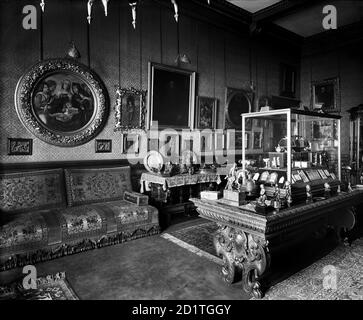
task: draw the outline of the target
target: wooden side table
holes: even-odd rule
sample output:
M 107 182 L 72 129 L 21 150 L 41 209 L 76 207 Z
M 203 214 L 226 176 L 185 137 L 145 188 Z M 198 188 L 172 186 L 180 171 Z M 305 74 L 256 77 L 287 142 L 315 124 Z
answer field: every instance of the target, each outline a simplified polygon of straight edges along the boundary
M 219 174 L 215 173 L 209 173 L 203 174 L 197 173 L 192 175 L 186 174 L 181 174 L 170 177 L 164 177 L 157 174 L 147 173 L 143 173 L 140 179 L 141 188 L 140 192 L 149 194 L 150 204 L 151 204 L 158 208 L 160 221 L 161 229 L 167 228 L 170 224 L 172 215 L 182 214 L 188 216 L 192 216 L 196 214 L 194 204 L 188 200 L 191 198 L 199 197 L 201 191 L 208 190 L 217 190 L 222 181 Z

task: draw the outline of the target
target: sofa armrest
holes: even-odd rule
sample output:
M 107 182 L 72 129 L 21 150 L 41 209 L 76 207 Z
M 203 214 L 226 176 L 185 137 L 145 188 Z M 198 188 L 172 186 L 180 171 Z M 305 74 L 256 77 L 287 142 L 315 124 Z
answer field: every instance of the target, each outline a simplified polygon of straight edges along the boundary
M 149 196 L 136 192 L 132 191 L 125 191 L 124 194 L 124 200 L 135 204 L 139 206 L 148 205 Z

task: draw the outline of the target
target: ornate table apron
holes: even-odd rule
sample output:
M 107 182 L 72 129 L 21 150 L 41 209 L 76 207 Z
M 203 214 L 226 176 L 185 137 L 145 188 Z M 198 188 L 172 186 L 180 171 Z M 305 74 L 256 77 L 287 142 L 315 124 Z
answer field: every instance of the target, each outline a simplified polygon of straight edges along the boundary
M 363 190 L 357 190 L 350 193 L 342 193 L 335 197 L 306 205 L 300 205 L 266 215 L 260 215 L 251 210 L 234 207 L 216 201 L 195 199 L 190 199 L 195 205 L 200 216 L 217 223 L 219 228 L 214 236 L 214 243 L 217 254 L 223 258 L 222 277 L 228 283 L 233 283 L 242 273 L 242 286 L 244 291 L 257 298 L 263 298 L 263 290 L 260 284 L 269 268 L 272 255 L 281 249 L 295 244 L 307 238 L 316 232 L 332 228 L 340 235 L 342 230 L 350 230 L 354 227 L 356 219 L 356 207 L 363 203 Z

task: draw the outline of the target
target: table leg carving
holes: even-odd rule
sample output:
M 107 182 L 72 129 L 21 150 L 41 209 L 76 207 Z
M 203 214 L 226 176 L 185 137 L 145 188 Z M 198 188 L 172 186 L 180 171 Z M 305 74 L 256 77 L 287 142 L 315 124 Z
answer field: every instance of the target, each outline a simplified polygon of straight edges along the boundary
M 233 283 L 241 273 L 242 275 L 242 287 L 244 291 L 252 295 L 256 298 L 262 298 L 263 294 L 259 280 L 269 266 L 270 262 L 270 256 L 268 248 L 268 242 L 261 238 L 251 234 L 222 225 L 218 225 L 219 227 L 214 238 L 214 243 L 217 254 L 223 258 L 222 275 L 223 279 L 228 283 Z

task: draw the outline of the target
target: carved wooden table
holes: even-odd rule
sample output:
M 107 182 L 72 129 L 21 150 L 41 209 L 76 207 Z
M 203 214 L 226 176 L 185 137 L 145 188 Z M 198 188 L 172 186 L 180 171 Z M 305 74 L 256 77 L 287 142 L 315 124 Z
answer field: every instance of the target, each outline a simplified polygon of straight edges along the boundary
M 342 193 L 332 198 L 309 204 L 299 205 L 286 209 L 264 215 L 257 214 L 251 206 L 235 207 L 223 204 L 218 201 L 202 200 L 194 198 L 190 199 L 195 205 L 200 216 L 217 223 L 219 228 L 214 236 L 214 243 L 217 254 L 223 258 L 222 277 L 228 283 L 233 283 L 242 273 L 242 284 L 243 290 L 257 298 L 262 298 L 263 292 L 261 285 L 270 266 L 272 256 L 281 249 L 295 244 L 318 232 L 328 228 L 333 228 L 340 236 L 342 229 L 351 230 L 355 224 L 357 210 L 362 211 L 363 197 L 363 190 L 356 190 L 350 193 Z

